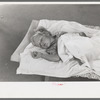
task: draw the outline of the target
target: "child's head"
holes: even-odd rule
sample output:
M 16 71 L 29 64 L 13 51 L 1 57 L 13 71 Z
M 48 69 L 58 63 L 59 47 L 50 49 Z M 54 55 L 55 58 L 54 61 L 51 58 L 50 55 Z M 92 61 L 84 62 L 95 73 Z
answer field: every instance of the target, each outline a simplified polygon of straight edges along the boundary
M 40 29 L 36 30 L 35 35 L 34 34 L 31 38 L 31 42 L 32 40 L 33 45 L 40 47 L 44 49 L 48 49 L 46 48 L 50 47 L 52 40 L 53 37 L 52 37 L 51 33 L 44 28 L 42 27 L 43 28 L 38 28 Z
M 51 36 L 51 32 L 48 31 L 48 30 L 41 26 L 42 27 L 40 27 L 35 30 L 35 34 L 45 34 L 47 36 Z

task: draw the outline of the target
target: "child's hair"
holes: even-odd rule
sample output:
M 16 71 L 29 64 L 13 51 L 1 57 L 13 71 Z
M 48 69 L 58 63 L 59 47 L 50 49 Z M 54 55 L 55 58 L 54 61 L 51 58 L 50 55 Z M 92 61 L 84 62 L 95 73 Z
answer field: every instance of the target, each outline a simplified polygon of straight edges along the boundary
M 48 30 L 41 26 L 41 27 L 38 28 L 34 31 L 36 32 L 40 31 L 41 36 L 43 34 L 45 34 L 47 36 L 52 36 L 52 35 Z
M 34 31 L 35 33 L 30 39 L 33 45 L 35 45 L 35 43 L 37 43 L 38 45 L 39 41 L 38 39 L 37 41 L 35 37 L 40 37 L 41 39 L 41 35 L 43 37 L 48 37 L 46 38 L 52 37 L 52 35 L 48 30 L 43 27 L 40 27 L 35 30 Z M 37 42 L 35 42 L 36 40 Z

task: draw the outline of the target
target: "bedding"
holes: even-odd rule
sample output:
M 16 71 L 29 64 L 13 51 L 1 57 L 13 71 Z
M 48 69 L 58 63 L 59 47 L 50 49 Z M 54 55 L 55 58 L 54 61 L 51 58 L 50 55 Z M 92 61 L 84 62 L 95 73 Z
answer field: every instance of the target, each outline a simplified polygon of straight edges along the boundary
M 75 61 L 71 61 L 66 64 L 67 63 L 62 63 L 61 61 L 57 62 L 51 62 L 41 58 L 37 59 L 33 59 L 31 55 L 31 52 L 34 51 L 38 51 L 44 53 L 46 52 L 42 50 L 44 49 L 42 49 L 34 46 L 34 48 L 31 42 L 26 48 L 23 53 L 20 54 L 21 60 L 21 62 L 18 69 L 17 70 L 17 74 L 37 74 L 41 75 L 50 76 L 60 77 L 64 78 L 76 75 L 78 74 L 91 72 L 93 70 L 91 70 L 86 67 L 82 67 L 78 64 L 79 63 Z
M 44 52 L 46 51 L 42 51 L 40 48 L 34 47 L 33 47 L 31 43 L 30 43 L 20 55 L 20 64 L 18 69 L 17 70 L 17 74 L 36 74 L 49 76 L 60 77 L 64 78 L 67 77 L 76 76 L 80 76 L 84 75 L 83 76 L 87 75 L 87 78 L 91 73 L 91 75 L 95 75 L 99 77 L 99 74 L 100 70 L 96 71 L 90 69 L 84 66 L 84 67 L 79 65 L 78 62 L 74 61 L 75 60 L 71 61 L 70 61 L 66 63 L 58 62 L 54 63 L 56 62 L 50 62 L 43 59 L 33 59 L 31 56 L 30 52 L 34 51 L 35 50 L 43 52 Z M 99 36 L 99 33 L 100 31 L 97 29 L 88 28 L 76 22 L 60 21 L 54 21 L 44 20 L 40 20 L 39 25 L 38 23 L 38 27 L 41 26 L 45 27 L 48 30 L 54 35 L 58 33 L 58 31 L 63 31 L 61 30 L 68 32 L 84 32 L 86 33 L 88 37 L 92 37 Z M 95 65 L 95 69 L 97 68 Z M 100 69 L 99 66 L 98 69 Z M 87 74 L 90 73 L 89 75 Z M 95 78 L 97 78 L 96 76 Z
M 70 33 L 66 34 L 65 34 L 60 37 L 58 41 L 58 53 L 63 62 L 66 63 L 71 59 L 74 57 L 80 60 L 83 64 L 83 65 L 88 67 L 92 69 L 94 69 L 93 62 L 95 60 L 100 60 L 99 58 L 100 54 L 100 42 L 99 44 L 100 40 L 100 37 L 91 38 L 80 36 L 76 34 Z

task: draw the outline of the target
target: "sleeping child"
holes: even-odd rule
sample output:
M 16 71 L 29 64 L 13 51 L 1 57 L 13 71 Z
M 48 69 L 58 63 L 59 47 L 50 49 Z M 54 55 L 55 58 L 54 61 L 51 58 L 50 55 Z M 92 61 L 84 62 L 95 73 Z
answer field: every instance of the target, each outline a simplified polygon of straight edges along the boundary
M 35 36 L 34 34 L 31 38 L 31 41 L 33 45 L 41 48 L 46 50 L 46 54 L 40 53 L 42 52 L 38 52 L 36 51 L 32 52 L 32 57 L 36 59 L 38 58 L 42 58 L 47 60 L 55 62 L 59 62 L 61 60 L 58 54 L 57 45 L 58 39 L 61 35 L 68 34 L 67 32 L 59 32 L 58 35 L 54 36 L 52 36 L 50 32 L 44 28 L 42 27 L 38 28 L 35 32 Z M 81 32 L 80 33 L 78 32 L 74 33 L 71 34 L 73 34 L 82 36 L 86 36 L 85 33 Z M 78 59 L 77 59 L 74 57 L 73 57 L 69 60 L 75 59 L 80 63 L 78 64 L 82 64 L 82 62 Z
M 60 61 L 60 57 L 58 56 L 57 49 L 57 36 L 52 36 L 51 33 L 44 28 L 43 27 L 39 27 L 41 28 L 37 29 L 35 35 L 32 36 L 31 39 L 33 45 L 41 48 L 46 50 L 46 54 L 41 53 L 36 51 L 32 53 L 32 57 L 37 59 L 38 58 L 42 58 L 47 60 L 56 62 Z

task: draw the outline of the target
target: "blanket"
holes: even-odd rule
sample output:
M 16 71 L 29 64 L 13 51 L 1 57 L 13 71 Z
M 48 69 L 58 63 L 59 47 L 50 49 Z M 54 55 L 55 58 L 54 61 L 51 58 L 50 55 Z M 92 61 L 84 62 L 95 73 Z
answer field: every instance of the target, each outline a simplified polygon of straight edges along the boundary
M 71 33 L 67 33 L 67 34 L 61 36 L 58 41 L 58 53 L 63 62 L 66 63 L 70 60 L 75 57 L 75 58 L 79 59 L 82 64 L 84 64 L 84 66 L 86 66 L 92 69 L 94 68 L 93 63 L 94 60 L 99 60 L 100 52 L 100 37 L 96 37 L 96 36 L 91 38 L 80 36 L 76 34 Z
M 40 51 L 45 53 L 45 51 L 40 48 L 34 47 L 31 42 L 25 49 L 23 53 L 20 54 L 20 64 L 18 69 L 17 70 L 17 74 L 36 74 L 48 76 L 60 77 L 64 78 L 73 76 L 82 75 L 88 73 L 97 73 L 95 74 L 100 75 L 100 70 L 99 66 L 98 66 L 94 68 L 96 70 L 92 70 L 91 68 L 84 66 L 79 65 L 79 63 L 75 60 L 71 60 L 65 63 L 61 62 L 63 61 L 56 62 L 52 62 L 45 60 L 41 58 L 37 59 L 33 59 L 31 55 L 31 52 L 35 50 L 36 51 Z M 96 29 L 94 29 L 88 28 L 76 22 L 63 21 L 49 20 L 40 20 L 38 27 L 41 26 L 45 27 L 48 30 L 52 33 L 52 35 L 58 34 L 60 32 L 58 31 L 71 32 L 84 32 L 90 39 L 90 37 L 97 41 L 98 42 L 94 42 L 94 41 L 92 42 L 98 44 L 96 45 L 98 48 L 99 39 L 98 35 L 99 36 L 100 31 Z M 97 39 L 93 37 L 98 37 Z M 89 46 L 91 46 L 90 43 Z M 99 59 L 98 61 L 100 62 Z
M 32 50 L 33 51 L 37 51 L 36 50 L 40 52 L 45 53 L 45 51 L 44 51 L 40 48 L 34 46 L 34 48 L 31 42 L 26 48 L 23 53 L 20 54 L 20 64 L 18 69 L 17 70 L 17 74 L 37 74 L 41 75 L 50 76 L 60 77 L 64 78 L 77 75 L 90 72 L 91 70 L 86 67 L 82 67 L 77 63 L 79 62 L 72 60 L 74 61 L 70 61 L 67 63 L 62 63 L 62 61 L 56 62 L 51 62 L 41 58 L 37 59 L 33 59 L 31 55 Z

